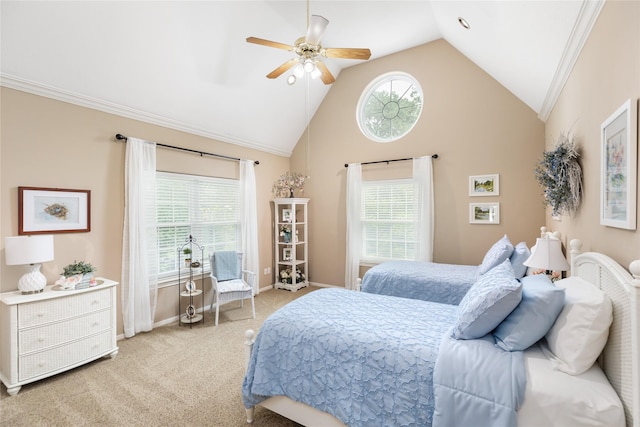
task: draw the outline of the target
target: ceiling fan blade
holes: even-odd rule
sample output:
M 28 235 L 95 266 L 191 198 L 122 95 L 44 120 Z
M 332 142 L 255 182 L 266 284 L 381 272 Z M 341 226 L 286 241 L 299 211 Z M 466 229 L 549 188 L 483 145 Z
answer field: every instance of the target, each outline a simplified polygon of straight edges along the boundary
M 315 46 L 319 45 L 320 41 L 329 22 L 326 18 L 318 15 L 311 15 L 310 19 L 305 40 L 307 44 Z
M 321 72 L 321 80 L 322 80 L 324 84 L 331 84 L 336 81 L 334 77 L 326 66 L 322 61 L 318 61 L 316 62 L 316 66 Z
M 361 60 L 365 60 L 369 59 L 371 55 L 371 51 L 366 48 L 325 48 L 323 56 L 331 58 L 354 59 Z
M 248 43 L 252 43 L 281 49 L 288 50 L 290 51 L 294 49 L 294 47 L 290 45 L 285 44 L 264 39 L 253 37 L 249 37 L 245 39 Z
M 273 79 L 278 77 L 291 68 L 295 65 L 299 63 L 299 60 L 296 58 L 292 59 L 291 59 L 280 66 L 274 70 L 265 77 L 272 79 Z

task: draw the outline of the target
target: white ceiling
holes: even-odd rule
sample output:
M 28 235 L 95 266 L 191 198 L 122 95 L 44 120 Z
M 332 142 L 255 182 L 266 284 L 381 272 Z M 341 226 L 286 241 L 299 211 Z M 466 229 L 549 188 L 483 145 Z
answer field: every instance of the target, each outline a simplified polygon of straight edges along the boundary
M 1 1 L 1 85 L 6 86 L 288 157 L 303 132 L 308 121 L 331 88 L 314 79 L 308 86 L 304 80 L 288 87 L 285 75 L 272 81 L 264 76 L 292 57 L 288 51 L 246 43 L 248 35 L 289 44 L 306 33 L 307 4 L 304 0 L 276 1 L 49 1 Z M 321 44 L 326 47 L 368 47 L 372 53 L 371 60 L 438 39 L 443 38 L 505 86 L 545 120 L 604 2 L 591 0 L 462 1 L 394 0 L 327 1 L 311 0 L 310 13 L 322 15 L 330 21 Z M 328 59 L 324 61 L 337 79 L 342 68 L 361 61 Z M 463 16 L 472 27 L 465 31 L 457 21 Z

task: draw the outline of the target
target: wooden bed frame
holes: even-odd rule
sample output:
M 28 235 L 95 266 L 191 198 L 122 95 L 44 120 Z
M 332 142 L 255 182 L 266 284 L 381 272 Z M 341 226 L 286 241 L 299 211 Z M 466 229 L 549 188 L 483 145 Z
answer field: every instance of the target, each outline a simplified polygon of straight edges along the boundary
M 576 239 L 570 242 L 571 268 L 571 275 L 580 277 L 594 284 L 608 295 L 613 304 L 613 322 L 610 328 L 608 341 L 598 361 L 614 389 L 620 398 L 624 407 L 627 427 L 640 427 L 640 358 L 639 354 L 640 336 L 640 259 L 632 262 L 628 271 L 608 256 L 600 253 L 590 252 L 580 253 L 582 242 Z M 273 396 L 260 403 L 261 406 L 305 426 L 320 425 L 328 427 L 345 426 L 341 421 L 329 414 L 304 404 L 295 401 L 285 396 Z M 254 341 L 254 331 L 248 330 L 245 334 L 245 356 L 248 364 Z M 254 407 L 247 410 L 247 423 L 253 422 Z

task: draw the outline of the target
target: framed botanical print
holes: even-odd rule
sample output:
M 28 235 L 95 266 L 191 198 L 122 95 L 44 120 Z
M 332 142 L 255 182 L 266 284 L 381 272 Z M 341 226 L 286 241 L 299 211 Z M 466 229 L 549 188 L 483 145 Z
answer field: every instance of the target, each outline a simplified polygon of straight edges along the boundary
M 601 124 L 601 185 L 600 224 L 607 226 L 635 230 L 636 224 L 637 150 L 637 103 L 628 100 Z

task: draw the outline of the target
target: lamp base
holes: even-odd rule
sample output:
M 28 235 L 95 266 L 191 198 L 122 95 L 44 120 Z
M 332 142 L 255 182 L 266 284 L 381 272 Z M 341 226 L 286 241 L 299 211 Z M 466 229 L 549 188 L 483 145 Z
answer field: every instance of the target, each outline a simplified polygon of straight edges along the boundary
M 18 288 L 22 294 L 31 294 L 43 292 L 43 291 L 46 286 L 46 278 L 40 271 L 40 263 L 32 264 L 26 266 L 27 272 L 20 279 L 18 283 Z

